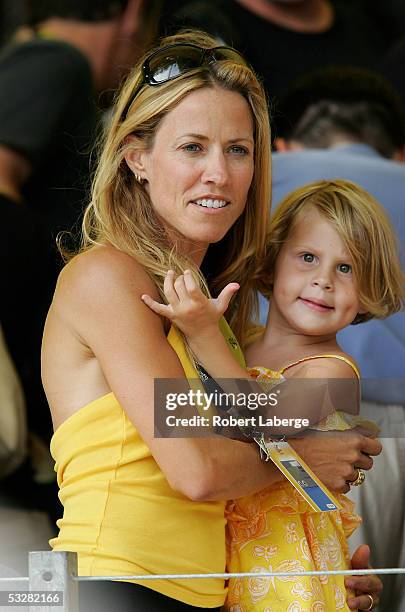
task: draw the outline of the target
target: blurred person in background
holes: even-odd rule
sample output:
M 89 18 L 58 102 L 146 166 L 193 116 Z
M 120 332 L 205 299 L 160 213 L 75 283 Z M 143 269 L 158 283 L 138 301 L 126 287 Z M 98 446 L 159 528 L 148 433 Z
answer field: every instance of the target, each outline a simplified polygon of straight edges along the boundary
M 10 508 L 10 516 L 22 508 L 46 510 L 53 519 L 58 512 L 53 466 L 48 449 L 52 425 L 40 377 L 40 347 L 44 320 L 54 290 L 59 264 L 55 241 L 58 232 L 80 225 L 83 202 L 87 201 L 90 182 L 90 156 L 97 134 L 97 104 L 101 92 L 110 92 L 104 100 L 111 99 L 111 93 L 152 37 L 160 4 L 159 0 L 33 0 L 26 3 L 24 25 L 1 51 L 0 61 L 0 218 L 3 230 L 0 252 L 0 265 L 3 287 L 0 316 L 6 342 L 22 382 L 26 399 L 31 457 L 20 469 L 0 481 L 1 503 Z M 6 560 L 12 562 L 12 550 Z
M 391 83 L 396 89 L 405 104 L 405 35 L 397 41 L 383 58 L 379 66 L 381 72 Z
M 4 44 L 9 38 L 23 22 L 25 13 L 25 5 L 24 0 L 0 0 L 0 46 Z
M 388 45 L 392 45 L 397 39 L 405 35 L 405 3 L 401 0 L 386 0 L 382 3 L 381 0 L 358 0 L 362 10 L 370 18 L 383 35 Z M 345 0 L 350 5 L 354 0 Z
M 340 178 L 354 181 L 371 193 L 387 210 L 399 238 L 403 266 L 405 266 L 405 128 L 403 104 L 390 84 L 377 74 L 359 69 L 338 68 L 318 71 L 301 79 L 291 88 L 282 105 L 283 115 L 275 145 L 278 152 L 273 155 L 273 204 L 274 208 L 291 191 L 311 181 Z M 364 487 L 359 487 L 350 493 L 365 521 L 351 540 L 354 548 L 360 540 L 371 545 L 373 567 L 403 567 L 405 563 L 404 533 L 405 517 L 405 489 L 403 476 L 405 465 L 405 313 L 397 313 L 384 321 L 376 319 L 359 326 L 350 326 L 339 334 L 340 344 L 359 364 L 363 380 L 363 412 L 379 424 L 384 449 Z M 384 587 L 380 611 L 405 612 L 405 585 L 400 576 L 383 576 Z M 262 298 L 261 324 L 266 324 L 267 306 Z
M 180 1 L 168 0 L 162 29 L 167 32 L 186 26 L 204 29 L 224 42 L 232 45 L 240 50 L 263 79 L 266 90 L 271 100 L 276 100 L 284 94 L 290 84 L 298 77 L 317 68 L 335 64 L 346 64 L 374 68 L 386 46 L 378 27 L 369 20 L 366 12 L 361 10 L 356 2 L 348 2 L 344 0 L 196 0 Z

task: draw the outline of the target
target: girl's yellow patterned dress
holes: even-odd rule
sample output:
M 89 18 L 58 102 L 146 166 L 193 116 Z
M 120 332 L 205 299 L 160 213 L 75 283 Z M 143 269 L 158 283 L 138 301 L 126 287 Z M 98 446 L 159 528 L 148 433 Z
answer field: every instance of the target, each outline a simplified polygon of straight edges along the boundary
M 350 569 L 350 561 L 347 540 L 362 520 L 354 512 L 354 504 L 344 495 L 336 495 L 344 510 L 320 513 L 315 513 L 288 481 L 284 480 L 254 495 L 228 502 L 226 512 L 227 522 L 228 572 L 256 572 L 258 578 L 230 579 L 226 610 L 233 612 L 322 612 L 349 611 L 346 601 L 347 594 L 343 576 L 298 577 L 270 578 L 259 576 L 264 572 L 275 572 Z M 313 428 L 324 430 L 345 430 L 356 426 L 361 420 L 336 411 Z M 282 373 L 298 361 L 277 372 L 260 367 L 249 369 L 249 373 L 265 386 L 275 379 L 283 379 Z M 357 369 L 350 361 L 339 355 L 320 355 L 302 360 L 323 357 L 342 359 L 350 365 L 359 377 Z

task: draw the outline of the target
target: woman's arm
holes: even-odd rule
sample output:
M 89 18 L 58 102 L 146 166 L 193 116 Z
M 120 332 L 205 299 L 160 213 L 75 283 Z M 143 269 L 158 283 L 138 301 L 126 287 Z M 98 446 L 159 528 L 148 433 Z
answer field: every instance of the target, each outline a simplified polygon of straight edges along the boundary
M 171 486 L 194 500 L 224 499 L 246 495 L 259 490 L 279 479 L 280 475 L 273 466 L 263 463 L 256 448 L 251 445 L 218 437 L 162 439 L 154 437 L 154 379 L 184 379 L 185 375 L 176 353 L 167 341 L 163 320 L 142 303 L 140 296 L 146 292 L 158 298 L 154 284 L 141 266 L 130 257 L 111 247 L 98 247 L 72 260 L 61 275 L 53 308 L 57 309 L 65 327 L 69 327 L 73 336 L 83 352 L 89 354 L 100 367 L 108 385 L 147 444 Z M 89 377 L 83 376 L 75 384 L 84 386 Z M 91 375 L 92 365 L 85 365 Z M 62 381 L 57 385 L 60 391 Z

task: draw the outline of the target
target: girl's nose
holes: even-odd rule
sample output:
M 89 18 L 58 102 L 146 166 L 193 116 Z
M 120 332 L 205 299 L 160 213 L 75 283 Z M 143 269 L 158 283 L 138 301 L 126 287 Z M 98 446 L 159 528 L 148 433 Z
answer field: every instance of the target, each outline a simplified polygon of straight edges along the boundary
M 313 286 L 317 286 L 326 291 L 330 290 L 333 288 L 333 284 L 331 280 L 328 276 L 317 276 L 317 277 L 313 279 L 312 284 Z

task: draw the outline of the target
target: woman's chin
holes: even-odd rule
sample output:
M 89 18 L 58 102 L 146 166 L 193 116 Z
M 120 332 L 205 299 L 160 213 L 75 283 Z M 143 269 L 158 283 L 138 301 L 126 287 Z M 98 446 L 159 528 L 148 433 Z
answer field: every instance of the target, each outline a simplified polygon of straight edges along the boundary
M 185 236 L 187 240 L 196 245 L 204 245 L 208 246 L 210 244 L 216 243 L 222 240 L 226 234 L 229 228 L 223 229 L 219 228 L 215 228 L 215 230 L 208 228 L 204 231 L 204 228 L 200 228 L 199 231 L 191 233 L 190 232 Z

